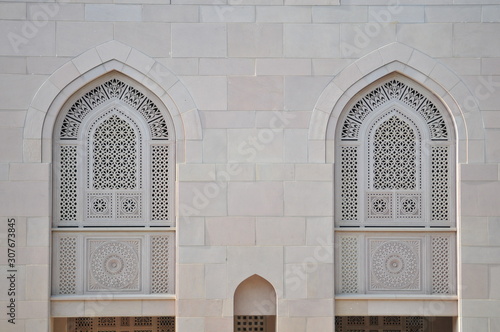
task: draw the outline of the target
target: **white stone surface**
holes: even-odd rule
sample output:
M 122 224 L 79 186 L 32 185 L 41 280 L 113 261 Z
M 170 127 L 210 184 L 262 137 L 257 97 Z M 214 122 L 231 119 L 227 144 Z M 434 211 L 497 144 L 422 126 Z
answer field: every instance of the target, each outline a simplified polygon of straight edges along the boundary
M 201 24 L 175 23 L 172 26 L 172 57 L 223 57 L 227 55 L 227 38 L 226 25 L 219 23 L 205 23 Z

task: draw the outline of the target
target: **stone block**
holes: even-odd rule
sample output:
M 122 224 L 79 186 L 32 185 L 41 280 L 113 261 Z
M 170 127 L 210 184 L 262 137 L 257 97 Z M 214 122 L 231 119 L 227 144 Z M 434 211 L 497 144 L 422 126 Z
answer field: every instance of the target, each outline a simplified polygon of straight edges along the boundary
M 222 300 L 217 299 L 213 300 L 203 300 L 197 299 L 189 300 L 180 299 L 178 302 L 178 312 L 179 316 L 204 317 L 213 317 L 222 316 L 222 308 L 223 304 Z M 202 329 L 197 331 L 202 331 Z
M 255 124 L 257 128 L 288 128 L 286 129 L 298 128 L 307 129 L 309 126 L 311 115 L 311 111 L 279 111 L 267 112 L 264 111 L 260 112 L 256 112 L 256 124 Z
M 333 181 L 333 164 L 295 164 L 295 179 L 299 181 Z
M 500 162 L 500 144 L 497 143 L 500 141 L 500 131 L 494 130 L 488 129 L 490 130 L 486 130 L 486 161 L 492 163 L 496 162 Z
M 216 182 L 181 182 L 179 185 L 179 218 L 194 216 L 223 216 L 227 214 L 227 204 L 226 200 L 227 194 L 227 190 L 225 186 L 218 185 Z
M 56 28 L 54 22 L 44 21 L 39 22 L 25 21 L 4 20 L 0 22 L 0 31 L 4 32 L 0 35 L 0 54 L 5 55 L 49 56 L 54 55 L 55 45 Z
M 228 286 L 228 290 L 231 294 L 241 282 L 251 276 L 256 274 L 267 280 L 275 289 L 279 298 L 283 291 L 283 248 L 272 246 L 252 246 L 248 247 L 242 246 L 227 247 Z
M 452 42 L 452 37 L 454 32 L 452 24 L 446 23 L 437 23 L 433 24 L 404 24 L 398 25 L 397 34 L 398 40 L 404 40 L 406 44 L 417 49 L 426 54 L 433 57 L 448 57 L 452 56 L 453 47 Z M 428 36 L 433 36 L 433 38 L 429 38 Z
M 308 286 L 307 288 L 308 292 L 308 298 L 324 299 L 325 298 L 333 298 L 334 294 L 334 290 L 333 287 L 334 283 L 333 272 L 333 264 L 319 264 L 309 263 L 307 268 L 308 274 L 307 278 Z
M 443 22 L 481 22 L 481 6 L 469 5 L 471 6 L 463 5 L 454 5 L 452 6 L 426 6 L 425 9 L 426 22 L 432 23 Z
M 48 247 L 50 242 L 50 233 L 51 223 L 47 217 L 36 217 L 32 218 L 28 218 L 26 228 L 27 229 L 26 236 L 28 246 L 39 247 Z
M 313 110 L 321 94 L 331 80 L 329 77 L 309 77 L 294 76 L 290 77 L 285 77 L 285 105 L 284 103 L 285 110 L 294 110 L 309 111 Z
M 282 316 L 278 316 L 277 320 L 278 322 L 278 326 L 285 331 L 290 332 L 305 332 L 306 330 L 306 318 L 304 317 L 296 317 Z
M 226 264 L 206 264 L 205 267 L 205 290 L 207 299 L 223 299 L 227 298 L 227 269 Z
M 464 331 L 470 331 L 470 330 L 478 332 L 488 332 L 490 331 L 488 326 L 489 326 L 488 318 L 480 318 L 466 317 L 462 317 L 462 327 Z M 494 328 L 493 331 L 495 330 Z
M 233 319 L 230 317 L 206 317 L 205 320 L 205 331 L 229 331 L 234 328 L 233 327 Z
M 271 22 L 294 23 L 307 23 L 311 22 L 311 7 L 298 7 L 276 6 L 257 6 L 256 9 L 256 22 Z
M 225 246 L 248 245 L 255 245 L 256 232 L 255 219 L 252 217 L 218 217 L 216 218 L 207 218 L 205 228 L 206 229 L 205 236 L 205 244 L 211 246 Z M 228 207 L 232 207 L 230 203 Z
M 191 216 L 192 217 L 180 218 L 178 226 L 178 236 L 179 246 L 200 245 L 205 245 L 205 222 L 204 218 Z
M 17 163 L 12 163 L 10 169 L 10 174 L 9 179 L 12 181 L 49 181 L 50 177 L 50 169 L 49 164 L 39 164 Z
M 500 58 L 483 58 L 479 60 L 481 61 L 481 74 L 484 75 L 500 75 Z
M 335 23 L 358 22 L 368 22 L 368 6 L 333 6 L 329 7 L 317 6 L 313 6 L 312 9 L 312 19 L 313 23 Z
M 322 317 L 333 316 L 333 299 L 302 299 L 300 300 L 289 300 L 289 313 L 291 317 L 297 316 L 318 317 Z
M 487 265 L 477 264 L 462 264 L 462 284 L 461 286 L 463 298 L 468 299 L 483 299 L 488 298 L 488 286 L 489 282 L 488 267 Z
M 178 278 L 183 282 L 179 282 L 178 289 L 178 295 L 180 299 L 195 299 L 204 298 L 205 294 L 205 272 L 204 265 L 200 264 L 178 264 Z
M 340 56 L 339 40 L 340 30 L 339 25 L 307 24 L 290 24 L 285 26 L 284 37 L 284 51 L 286 57 L 309 58 L 335 58 Z
M 256 219 L 256 245 L 303 245 L 305 244 L 306 224 L 304 218 L 293 218 L 295 217 L 281 218 L 276 217 L 274 218 L 265 217 Z
M 496 57 L 500 56 L 500 44 L 492 42 L 496 38 L 500 23 L 480 24 L 482 23 L 457 23 L 454 25 L 453 36 L 453 48 L 454 56 L 463 57 Z
M 285 264 L 285 299 L 303 299 L 307 298 L 307 275 L 304 264 L 300 263 L 296 263 L 292 264 Z
M 463 245 L 476 245 L 480 246 L 488 244 L 488 233 L 489 235 L 488 226 L 488 218 L 484 217 L 462 217 L 461 221 L 461 225 L 463 232 L 461 233 L 462 241 Z
M 26 74 L 27 70 L 26 59 L 25 57 L 0 57 L 0 74 Z M 1 3 L 0 5 L 0 11 L 1 9 Z
M 317 76 L 322 75 L 327 76 L 331 76 L 336 75 L 349 65 L 352 63 L 353 59 L 312 59 L 312 75 Z
M 341 24 L 340 33 L 340 46 L 342 58 L 352 58 L 356 59 L 373 51 L 396 41 L 396 25 L 389 23 L 357 23 L 349 24 Z
M 228 214 L 235 216 L 278 216 L 283 215 L 283 184 L 279 182 L 231 182 L 228 185 Z
M 240 75 L 254 75 L 255 71 L 255 60 L 251 59 L 227 58 L 222 59 L 214 58 L 203 58 L 199 60 L 199 75 L 229 75 L 233 76 Z
M 284 89 L 283 78 L 279 76 L 267 76 L 265 77 L 232 77 L 228 78 L 228 109 L 233 110 L 243 110 L 247 111 L 262 110 L 282 110 L 284 103 Z
M 496 5 L 492 6 L 483 6 L 482 9 L 482 22 L 500 22 L 500 5 Z
M 185 313 L 181 311 L 177 314 L 179 315 L 176 319 L 176 328 L 180 329 L 178 331 L 193 332 L 197 332 L 204 331 L 204 318 L 198 317 L 184 317 L 189 315 L 187 312 Z
M 484 228 L 483 232 L 487 232 L 487 237 L 488 239 L 486 243 L 487 243 L 492 246 L 500 246 L 500 238 L 498 235 L 500 231 L 500 218 L 498 217 L 489 217 L 487 226 L 485 227 Z M 485 242 L 481 243 L 485 245 Z M 484 225 L 479 225 L 482 226 Z
M 0 111 L 0 128 L 22 128 L 24 125 L 26 114 L 28 112 L 20 110 L 15 110 L 17 111 Z
M 248 58 L 259 57 L 281 57 L 283 54 L 283 26 L 280 24 L 264 24 L 260 23 L 256 24 L 244 23 L 239 24 L 228 24 L 228 55 L 231 57 L 244 57 Z
M 500 215 L 500 207 L 497 203 L 497 194 L 500 189 L 500 182 L 476 182 L 463 182 L 461 195 L 462 207 L 462 216 L 495 216 Z
M 26 301 L 47 301 L 49 296 L 50 291 L 49 286 L 50 283 L 49 278 L 49 265 L 40 265 L 26 266 Z
M 1 108 L 8 110 L 27 110 L 35 94 L 47 77 L 40 75 L 13 75 L 7 74 L 5 75 L 0 75 L 0 100 L 2 100 Z M 1 140 L 4 144 L 5 140 Z
M 68 3 L 61 3 L 47 3 L 43 4 L 27 3 L 27 13 L 28 19 L 34 21 L 38 20 L 42 21 L 46 20 L 63 21 L 85 21 L 85 5 L 82 3 L 76 3 L 72 4 Z
M 486 299 L 479 300 L 462 300 L 462 312 L 464 316 L 471 317 L 482 318 L 482 317 L 486 318 L 493 317 L 500 317 L 500 305 L 499 301 L 494 301 Z
M 4 3 L 0 4 L 0 19 L 5 20 L 13 20 L 17 19 L 21 20 L 26 19 L 27 15 L 26 14 L 27 9 L 26 8 L 26 4 L 24 3 Z
M 294 180 L 294 169 L 293 165 L 289 164 L 256 164 L 256 179 L 263 181 L 279 181 Z
M 257 75 L 311 75 L 311 59 L 256 59 L 256 67 L 255 71 Z
M 255 22 L 255 7 L 251 6 L 221 6 L 212 5 L 208 6 L 200 6 L 200 21 L 203 22 Z
M 103 43 L 114 39 L 113 23 L 109 22 L 58 22 L 56 34 L 56 48 L 57 55 L 68 56 L 75 56 Z
M 499 172 L 497 164 L 482 164 L 484 165 L 476 164 L 464 164 L 460 166 L 461 172 L 461 181 L 497 181 Z
M 489 278 L 490 282 L 489 297 L 491 299 L 500 300 L 500 286 L 498 282 L 499 279 L 500 281 L 500 265 L 495 265 L 497 266 L 491 266 L 489 270 Z M 480 297 L 483 298 L 487 298 L 485 297 Z M 477 277 L 480 278 L 480 276 Z
M 255 127 L 255 118 L 256 114 L 252 111 L 199 111 L 200 115 L 203 126 L 203 128 L 212 129 L 221 128 L 251 128 Z
M 284 4 L 287 5 L 314 5 L 312 6 L 321 5 L 340 5 L 340 0 L 285 0 Z
M 296 162 L 307 162 L 308 156 L 308 140 L 307 142 L 308 134 L 308 129 L 286 129 L 284 139 L 285 144 L 284 157 L 285 162 L 293 163 Z
M 86 4 L 85 9 L 85 21 L 107 21 L 111 22 L 122 21 L 141 21 L 142 17 L 142 7 L 139 5 L 127 5 L 119 4 L 121 5 L 111 4 Z
M 68 57 L 27 57 L 27 74 L 42 74 L 49 75 L 55 72 L 59 68 L 72 59 Z
M 424 6 L 404 6 L 391 5 L 387 6 L 369 6 L 368 17 L 369 21 L 373 22 L 384 23 L 423 23 L 425 20 Z
M 223 110 L 227 109 L 227 78 L 218 76 L 217 77 L 209 76 L 211 77 L 195 76 L 185 76 L 181 78 L 181 80 L 190 92 L 199 110 Z
M 184 246 L 178 248 L 179 254 L 179 264 L 210 264 L 225 263 L 227 255 L 226 254 L 226 247 L 218 246 L 220 247 L 214 246 Z
M 171 41 L 170 37 L 171 33 L 170 24 L 164 23 L 147 23 L 125 22 L 114 23 L 114 39 L 145 53 L 151 57 L 169 57 L 171 48 L 170 50 Z
M 150 22 L 155 21 L 159 22 L 182 23 L 190 23 L 199 21 L 199 7 L 194 5 L 179 5 L 175 6 L 169 5 L 156 5 L 144 4 L 143 7 L 142 17 L 144 22 Z M 160 1 L 163 3 L 165 1 Z
M 284 190 L 285 202 L 285 215 L 290 216 L 294 215 L 299 216 L 328 216 L 333 215 L 333 205 L 332 207 L 333 196 L 331 183 L 327 182 L 301 181 L 295 182 L 285 182 Z
M 226 57 L 227 53 L 227 36 L 226 25 L 221 23 L 202 23 L 198 24 L 184 23 L 172 23 L 172 57 Z
M 279 129 L 272 130 L 270 129 L 229 129 L 227 134 L 228 140 L 228 160 L 232 162 L 240 162 L 244 163 L 253 162 L 283 162 L 283 130 Z
M 458 75 L 479 75 L 481 71 L 481 59 L 475 58 L 442 58 L 441 61 L 446 65 L 455 73 Z
M 3 128 L 0 132 L 0 162 L 11 162 L 22 161 L 22 128 Z
M 206 163 L 225 163 L 227 160 L 227 134 L 225 129 L 204 129 L 203 150 L 203 161 Z

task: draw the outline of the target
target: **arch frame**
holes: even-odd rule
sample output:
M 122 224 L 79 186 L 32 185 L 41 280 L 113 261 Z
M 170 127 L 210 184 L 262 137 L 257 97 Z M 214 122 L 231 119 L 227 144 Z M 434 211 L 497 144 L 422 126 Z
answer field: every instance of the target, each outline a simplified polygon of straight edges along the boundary
M 357 94 L 378 80 L 391 74 L 401 76 L 412 80 L 424 90 L 436 97 L 444 106 L 453 122 L 458 149 L 458 163 L 484 162 L 484 154 L 473 154 L 469 152 L 473 149 L 483 149 L 485 140 L 484 125 L 478 102 L 464 82 L 452 71 L 440 62 L 413 48 L 404 44 L 396 42 L 382 47 L 355 61 L 341 72 L 329 83 L 320 96 L 313 110 L 309 125 L 308 140 L 310 155 L 310 162 L 330 163 L 334 161 L 335 132 L 342 113 Z
M 43 84 L 37 92 L 28 109 L 26 117 L 23 135 L 23 161 L 28 162 L 41 162 L 50 163 L 52 159 L 52 148 L 53 132 L 59 112 L 69 99 L 83 87 L 109 73 L 116 72 L 133 80 L 157 97 L 162 103 L 161 107 L 169 111 L 173 124 L 177 151 L 176 155 L 178 162 L 183 162 L 185 158 L 185 145 L 187 141 L 202 140 L 202 130 L 200 117 L 194 100 L 187 89 L 174 74 L 159 62 L 129 46 L 116 41 L 110 41 L 89 50 L 71 60 L 54 72 Z

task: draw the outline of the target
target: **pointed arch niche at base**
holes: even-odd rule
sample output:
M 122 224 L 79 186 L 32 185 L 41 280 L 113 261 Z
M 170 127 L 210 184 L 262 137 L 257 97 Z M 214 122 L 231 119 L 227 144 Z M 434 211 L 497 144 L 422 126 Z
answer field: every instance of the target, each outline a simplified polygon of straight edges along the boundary
M 310 158 L 310 162 L 334 162 L 333 148 L 335 131 L 340 114 L 352 98 L 365 88 L 380 79 L 391 74 L 405 77 L 410 79 L 437 97 L 445 106 L 454 121 L 458 146 L 458 163 L 479 162 L 484 162 L 484 155 L 479 153 L 469 153 L 472 149 L 483 150 L 485 137 L 483 120 L 477 101 L 468 88 L 455 73 L 437 60 L 430 57 L 421 52 L 401 43 L 392 43 L 368 54 L 351 64 L 335 77 L 325 89 L 318 100 L 313 111 L 310 122 L 308 135 L 310 151 L 314 151 Z
M 241 282 L 235 290 L 234 299 L 234 332 L 247 331 L 252 331 L 275 332 L 277 329 L 276 315 L 277 311 L 276 307 L 277 301 L 276 292 L 273 286 L 265 279 L 257 275 L 254 275 Z
M 104 75 L 114 72 L 127 77 L 135 81 L 158 98 L 169 112 L 174 126 L 178 162 L 183 162 L 185 145 L 186 141 L 193 140 L 202 140 L 202 131 L 200 117 L 194 101 L 187 89 L 172 72 L 152 58 L 128 46 L 116 41 L 111 41 L 91 49 L 68 62 L 51 75 L 40 88 L 31 103 L 27 113 L 23 136 L 23 161 L 28 162 L 50 162 L 52 158 L 51 154 L 53 130 L 59 112 L 68 99 L 83 87 Z

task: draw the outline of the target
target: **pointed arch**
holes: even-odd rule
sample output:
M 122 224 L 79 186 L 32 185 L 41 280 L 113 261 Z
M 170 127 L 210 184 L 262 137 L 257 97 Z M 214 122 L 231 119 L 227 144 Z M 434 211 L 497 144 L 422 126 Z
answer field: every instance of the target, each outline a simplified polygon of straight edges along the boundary
M 458 76 L 436 60 L 409 46 L 399 43 L 392 43 L 375 51 L 355 61 L 332 80 L 322 93 L 316 104 L 311 117 L 309 128 L 309 144 L 315 151 L 319 151 L 315 158 L 317 162 L 333 162 L 334 156 L 327 147 L 333 146 L 334 135 L 341 112 L 345 109 L 350 100 L 364 88 L 385 76 L 392 74 L 401 76 L 410 79 L 427 91 L 433 94 L 446 108 L 453 120 L 458 144 L 458 160 L 462 163 L 468 163 L 468 147 L 472 141 L 479 144 L 484 144 L 484 125 L 477 101 L 467 87 Z
M 133 80 L 156 96 L 169 112 L 173 123 L 178 152 L 178 161 L 182 161 L 185 140 L 200 140 L 202 136 L 201 122 L 195 102 L 186 88 L 172 72 L 152 58 L 128 46 L 116 41 L 111 41 L 91 49 L 68 62 L 51 75 L 40 88 L 31 103 L 27 113 L 23 136 L 24 160 L 31 162 L 50 162 L 51 158 L 52 135 L 57 116 L 62 107 L 73 94 L 91 82 L 108 73 L 116 72 Z
M 234 295 L 234 331 L 253 331 L 276 332 L 277 299 L 276 291 L 270 282 L 258 275 L 254 274 L 240 283 L 236 289 Z

